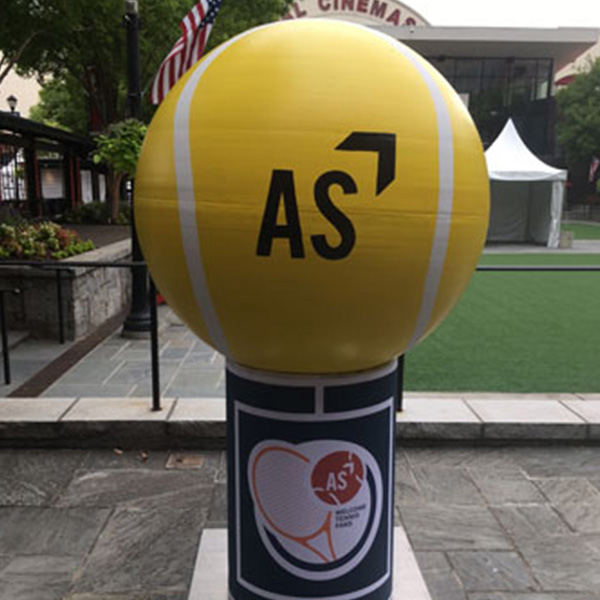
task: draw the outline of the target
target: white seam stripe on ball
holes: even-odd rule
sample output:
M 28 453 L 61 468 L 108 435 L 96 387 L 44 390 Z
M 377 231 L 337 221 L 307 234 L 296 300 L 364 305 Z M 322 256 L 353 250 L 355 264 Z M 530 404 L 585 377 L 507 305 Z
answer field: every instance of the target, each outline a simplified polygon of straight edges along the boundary
M 438 292 L 446 256 L 449 238 L 453 204 L 454 184 L 454 152 L 451 122 L 445 101 L 440 89 L 427 70 L 415 56 L 412 52 L 391 37 L 379 32 L 372 32 L 386 41 L 403 54 L 418 70 L 427 86 L 433 101 L 437 119 L 439 160 L 438 203 L 434 237 L 426 280 L 422 296 L 421 304 L 414 331 L 408 346 L 407 351 L 415 345 L 425 332 L 431 318 Z
M 202 76 L 213 61 L 226 49 L 241 38 L 262 27 L 258 27 L 234 37 L 219 47 L 199 65 L 195 69 L 186 84 L 178 99 L 174 118 L 174 151 L 180 226 L 187 268 L 197 304 L 212 342 L 217 350 L 223 354 L 230 356 L 228 345 L 211 298 L 202 258 L 196 217 L 195 190 L 191 159 L 189 122 L 191 105 L 196 88 Z

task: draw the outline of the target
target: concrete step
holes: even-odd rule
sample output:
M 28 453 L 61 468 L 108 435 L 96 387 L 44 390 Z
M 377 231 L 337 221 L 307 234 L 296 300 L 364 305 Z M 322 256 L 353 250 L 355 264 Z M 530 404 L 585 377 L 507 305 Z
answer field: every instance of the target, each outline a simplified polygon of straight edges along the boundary
M 152 412 L 150 398 L 0 398 L 0 447 L 104 448 L 158 449 L 165 448 L 225 448 L 226 431 L 224 398 L 162 398 L 162 411 Z M 600 394 L 513 395 L 509 394 L 406 394 L 403 411 L 397 414 L 396 436 L 399 444 L 465 443 L 490 445 L 509 442 L 519 444 L 554 444 L 561 443 L 600 444 Z

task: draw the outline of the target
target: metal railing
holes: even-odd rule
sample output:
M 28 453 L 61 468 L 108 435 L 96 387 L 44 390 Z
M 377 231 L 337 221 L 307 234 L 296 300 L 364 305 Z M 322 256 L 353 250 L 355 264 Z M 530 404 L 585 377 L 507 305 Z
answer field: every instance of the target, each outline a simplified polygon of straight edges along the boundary
M 65 344 L 64 313 L 62 289 L 62 272 L 75 268 L 124 268 L 133 269 L 139 267 L 145 267 L 146 263 L 142 261 L 111 262 L 107 261 L 79 261 L 71 260 L 61 263 L 49 261 L 1 260 L 0 266 L 15 267 L 22 267 L 54 271 L 55 275 L 56 295 L 58 322 L 58 340 L 60 344 Z M 151 326 L 150 331 L 150 341 L 152 384 L 152 411 L 161 411 L 160 392 L 160 373 L 158 341 L 158 320 L 156 299 L 157 291 L 154 282 L 150 276 L 148 290 Z M 6 316 L 4 308 L 4 292 L 13 290 L 0 290 L 0 331 L 2 342 L 5 383 L 10 385 L 11 379 Z
M 55 271 L 57 308 L 58 316 L 58 335 L 59 343 L 63 344 L 65 340 L 63 300 L 62 293 L 62 271 L 74 268 L 135 268 L 147 265 L 142 261 L 117 262 L 89 261 L 70 261 L 66 263 L 58 263 L 51 261 L 1 260 L 0 266 L 24 267 L 51 270 Z M 158 340 L 157 291 L 153 281 L 150 276 L 149 297 L 151 320 L 150 344 L 151 360 L 152 390 L 152 411 L 161 411 L 160 376 L 159 345 Z M 538 265 L 477 265 L 476 272 L 600 272 L 600 265 Z M 17 293 L 21 291 L 16 288 L 4 288 L 0 287 L 0 331 L 2 346 L 5 382 L 10 385 L 10 366 L 4 294 L 10 292 Z M 403 410 L 404 374 L 404 354 L 398 358 L 397 393 L 397 410 Z
M 4 380 L 6 385 L 11 384 L 11 375 L 9 355 L 9 346 L 6 322 L 5 293 L 19 294 L 21 289 L 10 287 L 0 287 L 0 318 L 1 324 L 0 328 L 3 359 Z

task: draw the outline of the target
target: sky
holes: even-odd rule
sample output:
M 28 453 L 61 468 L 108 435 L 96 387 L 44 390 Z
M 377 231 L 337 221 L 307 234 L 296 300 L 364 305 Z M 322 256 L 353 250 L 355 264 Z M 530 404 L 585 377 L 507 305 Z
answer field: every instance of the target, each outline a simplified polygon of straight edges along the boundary
M 418 12 L 433 25 L 462 26 L 551 27 L 591 27 L 600 28 L 600 0 L 504 0 L 500 1 L 480 0 L 402 0 L 405 4 Z

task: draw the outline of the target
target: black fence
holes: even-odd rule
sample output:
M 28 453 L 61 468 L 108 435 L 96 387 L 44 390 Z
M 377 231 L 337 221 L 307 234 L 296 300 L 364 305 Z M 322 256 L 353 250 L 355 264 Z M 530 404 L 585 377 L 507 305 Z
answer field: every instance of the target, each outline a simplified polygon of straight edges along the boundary
M 146 262 L 125 262 L 79 261 L 71 260 L 65 263 L 50 261 L 1 260 L 0 265 L 4 266 L 33 268 L 54 271 L 55 275 L 57 314 L 57 336 L 59 344 L 64 344 L 65 340 L 64 323 L 64 311 L 62 291 L 62 275 L 64 270 L 80 267 L 87 268 L 122 268 L 133 269 L 146 267 Z M 153 281 L 150 277 L 148 290 L 151 322 L 150 339 L 151 364 L 152 368 L 152 410 L 161 410 L 160 395 L 160 377 L 158 340 L 157 291 Z M 11 383 L 11 378 L 7 330 L 8 326 L 5 308 L 5 295 L 9 293 L 18 294 L 21 290 L 0 285 L 0 330 L 2 345 L 4 373 L 4 378 L 7 385 Z
M 57 331 L 57 336 L 59 343 L 63 344 L 65 340 L 63 303 L 61 279 L 63 270 L 77 267 L 92 268 L 122 268 L 133 269 L 147 266 L 145 262 L 101 262 L 75 261 L 71 260 L 67 263 L 58 263 L 54 261 L 1 260 L 0 265 L 48 270 L 55 271 L 57 312 L 58 316 Z M 152 278 L 150 278 L 149 293 L 149 299 L 151 318 L 150 345 L 152 381 L 152 411 L 161 411 L 160 375 L 157 304 L 157 291 Z M 536 266 L 478 265 L 476 269 L 479 272 L 600 272 L 600 265 L 578 266 L 557 265 Z M 6 385 L 11 383 L 10 363 L 5 304 L 5 294 L 20 294 L 20 289 L 7 287 L 0 284 L 0 330 L 3 358 L 4 376 Z M 403 406 L 404 376 L 404 356 L 399 356 L 398 361 L 398 381 L 397 386 L 398 410 L 402 410 Z

